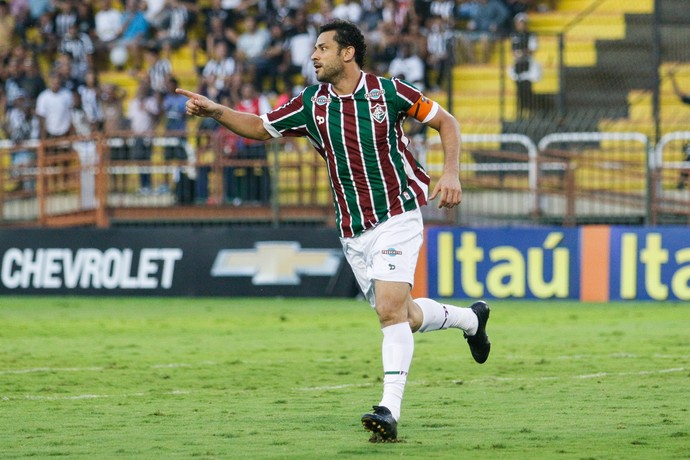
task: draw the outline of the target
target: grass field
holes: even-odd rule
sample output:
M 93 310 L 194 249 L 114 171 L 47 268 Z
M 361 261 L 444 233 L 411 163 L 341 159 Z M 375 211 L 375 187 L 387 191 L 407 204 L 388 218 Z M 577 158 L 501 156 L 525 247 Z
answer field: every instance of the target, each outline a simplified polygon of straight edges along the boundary
M 322 299 L 0 298 L 0 458 L 212 458 L 229 459 L 292 458 L 317 459 L 346 458 L 619 459 L 690 459 L 690 305 L 641 303 L 603 305 L 557 302 L 493 302 L 488 331 L 493 343 L 492 356 L 484 366 L 473 363 L 460 331 L 440 331 L 416 336 L 416 348 L 399 427 L 400 444 L 371 444 L 358 419 L 381 396 L 380 333 L 374 312 L 362 301 Z

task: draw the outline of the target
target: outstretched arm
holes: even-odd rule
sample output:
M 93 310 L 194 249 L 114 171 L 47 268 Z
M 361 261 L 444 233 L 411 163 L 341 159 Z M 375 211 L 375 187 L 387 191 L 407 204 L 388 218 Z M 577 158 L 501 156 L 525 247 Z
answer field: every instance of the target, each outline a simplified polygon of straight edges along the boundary
M 175 92 L 188 98 L 186 105 L 186 111 L 187 115 L 212 118 L 231 131 L 240 136 L 251 139 L 260 140 L 268 140 L 272 137 L 263 124 L 263 120 L 258 116 L 254 114 L 236 111 L 230 108 L 214 102 L 204 96 L 178 87 Z
M 457 120 L 449 113 L 444 109 L 439 106 L 438 112 L 431 121 L 427 124 L 439 132 L 444 153 L 444 166 L 442 174 L 435 186 L 430 196 L 430 200 L 440 197 L 438 208 L 446 207 L 451 208 L 460 204 L 462 200 L 462 189 L 459 177 L 459 161 L 461 149 L 461 143 L 460 126 Z

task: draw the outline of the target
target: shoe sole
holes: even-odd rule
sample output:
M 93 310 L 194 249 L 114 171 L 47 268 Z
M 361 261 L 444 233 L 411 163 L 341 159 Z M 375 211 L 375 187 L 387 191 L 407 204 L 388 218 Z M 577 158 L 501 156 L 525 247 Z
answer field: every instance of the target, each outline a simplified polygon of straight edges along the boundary
M 365 416 L 362 419 L 362 424 L 365 429 L 373 433 L 372 438 L 370 438 L 370 442 L 394 442 L 397 438 L 397 434 L 391 433 L 391 428 L 389 424 L 380 422 L 375 418 Z

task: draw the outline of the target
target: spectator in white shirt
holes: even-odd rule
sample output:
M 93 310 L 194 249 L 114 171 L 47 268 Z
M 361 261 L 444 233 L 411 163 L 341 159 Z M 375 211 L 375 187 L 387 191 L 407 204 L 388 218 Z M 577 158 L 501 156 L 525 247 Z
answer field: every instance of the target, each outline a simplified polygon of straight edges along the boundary
M 424 90 L 424 84 L 425 66 L 424 62 L 419 56 L 414 53 L 413 45 L 406 42 L 402 42 L 397 56 L 391 61 L 388 72 L 390 76 L 400 78 L 414 85 L 420 90 Z
M 48 88 L 39 94 L 36 105 L 36 113 L 39 117 L 41 125 L 41 138 L 60 137 L 70 134 L 71 124 L 70 120 L 71 118 L 70 114 L 73 104 L 73 97 L 70 91 L 61 87 L 61 81 L 58 75 L 54 72 L 49 75 Z
M 94 18 L 95 24 L 95 45 L 97 57 L 100 62 L 104 62 L 116 40 L 122 31 L 121 26 L 121 20 L 122 12 L 112 7 L 112 0 L 100 0 L 100 8 L 96 13 Z

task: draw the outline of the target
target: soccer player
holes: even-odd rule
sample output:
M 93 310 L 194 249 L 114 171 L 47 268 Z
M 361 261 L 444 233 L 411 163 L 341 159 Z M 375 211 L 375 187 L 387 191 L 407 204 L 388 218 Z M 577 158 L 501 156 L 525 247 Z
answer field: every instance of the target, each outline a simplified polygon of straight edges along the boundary
M 428 199 L 439 199 L 438 207 L 453 208 L 461 202 L 462 190 L 459 178 L 460 128 L 456 119 L 410 84 L 398 79 L 386 79 L 362 71 L 366 48 L 362 32 L 352 23 L 337 19 L 322 26 L 311 57 L 319 84 L 308 87 L 286 104 L 260 116 L 236 111 L 184 89 L 176 90 L 189 98 L 186 105 L 188 115 L 210 117 L 240 136 L 261 140 L 284 136 L 306 136 L 326 161 L 335 204 L 336 217 L 344 253 L 364 294 L 378 315 L 383 334 L 382 355 L 384 376 L 382 400 L 360 419 L 365 428 L 373 433 L 371 441 L 394 441 L 397 437 L 397 422 L 400 416 L 403 393 L 414 350 L 413 333 L 455 328 L 463 331 L 473 357 L 479 364 L 486 361 L 490 351 L 490 343 L 485 329 L 489 314 L 489 306 L 480 300 L 467 309 L 443 304 L 427 298 L 412 299 L 411 291 L 416 263 L 423 238 L 423 225 L 420 207 L 426 204 L 430 178 L 413 157 L 402 129 L 404 118 L 411 116 L 440 132 L 445 157 L 443 173 Z

